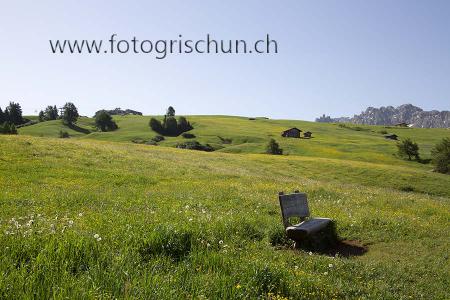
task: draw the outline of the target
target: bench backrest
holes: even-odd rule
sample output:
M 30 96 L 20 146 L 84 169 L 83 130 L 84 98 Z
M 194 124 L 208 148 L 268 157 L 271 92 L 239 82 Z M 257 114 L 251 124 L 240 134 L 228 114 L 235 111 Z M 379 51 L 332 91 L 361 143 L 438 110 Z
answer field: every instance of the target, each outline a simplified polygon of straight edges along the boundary
M 295 193 L 286 195 L 282 192 L 279 193 L 279 199 L 283 221 L 284 226 L 287 227 L 293 225 L 289 223 L 289 218 L 294 217 L 298 217 L 303 220 L 310 215 L 307 199 L 307 195 L 304 193 L 299 193 L 297 190 Z

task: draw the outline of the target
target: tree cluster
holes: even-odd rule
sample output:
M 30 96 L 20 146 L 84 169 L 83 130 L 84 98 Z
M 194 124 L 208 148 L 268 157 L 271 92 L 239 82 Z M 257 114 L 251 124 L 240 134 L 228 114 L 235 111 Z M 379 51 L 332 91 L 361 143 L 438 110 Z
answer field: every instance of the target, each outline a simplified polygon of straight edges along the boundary
M 119 128 L 118 127 L 117 125 L 110 114 L 106 111 L 103 110 L 96 113 L 95 119 L 95 123 L 97 128 L 104 132 L 109 131 L 113 131 Z
M 52 120 L 57 120 L 59 117 L 59 115 L 57 107 L 49 105 L 46 108 L 43 112 L 42 109 L 39 113 L 39 120 L 40 122 Z
M 4 112 L 0 107 L 0 124 L 7 123 L 17 125 L 23 124 L 25 121 L 22 115 L 22 111 L 21 107 L 19 103 L 12 102 L 11 101 L 7 107 L 6 107 Z
M 155 118 L 151 118 L 149 124 L 152 130 L 162 135 L 169 136 L 177 136 L 183 133 L 193 129 L 192 125 L 189 122 L 185 117 L 181 116 L 177 120 L 175 117 L 175 110 L 171 105 L 167 110 L 166 114 L 162 122 Z
M 10 102 L 8 106 L 6 107 L 4 112 L 0 107 L 0 134 L 17 134 L 16 124 L 17 126 L 26 122 L 22 116 L 22 110 L 20 104 L 14 102 Z

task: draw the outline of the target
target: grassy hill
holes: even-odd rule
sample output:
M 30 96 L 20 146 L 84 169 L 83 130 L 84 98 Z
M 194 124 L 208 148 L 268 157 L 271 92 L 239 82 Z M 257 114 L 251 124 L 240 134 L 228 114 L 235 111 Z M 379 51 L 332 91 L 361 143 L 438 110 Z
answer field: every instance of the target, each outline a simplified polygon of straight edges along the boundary
M 386 140 L 381 132 L 395 133 L 401 138 L 409 137 L 418 142 L 423 158 L 429 158 L 431 148 L 444 137 L 450 136 L 450 129 L 437 129 L 403 128 L 376 126 L 360 126 L 350 125 L 343 127 L 336 124 L 330 124 L 291 120 L 270 120 L 262 118 L 251 120 L 246 117 L 214 116 L 188 116 L 188 120 L 193 124 L 194 128 L 191 132 L 197 136 L 196 140 L 204 144 L 208 143 L 215 147 L 217 151 L 231 153 L 263 153 L 269 139 L 274 138 L 280 143 L 286 154 L 293 155 L 333 158 L 381 163 L 410 164 L 404 163 L 392 155 L 396 152 L 395 141 Z M 120 128 L 115 132 L 97 132 L 94 127 L 94 120 L 89 118 L 81 118 L 77 124 L 78 131 L 63 125 L 59 120 L 45 122 L 19 129 L 19 134 L 38 136 L 58 137 L 60 130 L 68 131 L 72 137 L 79 138 L 121 142 L 130 142 L 134 140 L 142 140 L 146 141 L 157 135 L 148 125 L 150 116 L 113 116 Z M 292 127 L 297 127 L 304 131 L 313 131 L 313 139 L 287 139 L 280 136 L 281 132 Z M 174 146 L 178 143 L 186 141 L 182 136 L 177 137 L 168 137 L 159 145 L 166 146 Z M 231 144 L 225 143 L 221 139 L 231 139 Z M 80 131 L 92 131 L 88 134 Z
M 449 299 L 450 176 L 431 172 L 431 165 L 404 161 L 395 157 L 395 142 L 385 140 L 380 130 L 415 139 L 420 145 L 423 158 L 428 158 L 430 148 L 450 131 L 443 129 L 410 129 L 375 127 L 345 128 L 334 125 L 298 121 L 272 120 L 217 116 L 190 116 L 198 142 L 211 144 L 220 150 L 210 153 L 169 148 L 185 138 L 169 138 L 158 146 L 130 144 L 133 139 L 148 139 L 157 135 L 148 128 L 149 117 L 116 117 L 120 130 L 108 133 L 92 132 L 92 119 L 82 119 L 73 130 L 63 126 L 60 121 L 52 121 L 21 128 L 19 136 L 0 136 L 0 285 L 0 298 L 34 297 L 41 298 L 125 298 L 170 299 L 176 298 L 239 299 L 245 298 L 294 299 L 370 298 L 375 299 Z M 307 191 L 313 216 L 332 217 L 336 221 L 339 237 L 368 249 L 362 256 L 335 256 L 291 249 L 280 236 L 283 232 L 277 196 L 278 191 L 290 192 L 296 190 Z M 293 126 L 313 132 L 314 139 L 282 139 L 279 132 Z M 270 137 L 275 138 L 289 155 L 275 156 L 260 154 Z M 72 139 L 54 139 L 61 128 L 71 133 Z M 232 140 L 232 144 L 223 144 L 218 136 Z

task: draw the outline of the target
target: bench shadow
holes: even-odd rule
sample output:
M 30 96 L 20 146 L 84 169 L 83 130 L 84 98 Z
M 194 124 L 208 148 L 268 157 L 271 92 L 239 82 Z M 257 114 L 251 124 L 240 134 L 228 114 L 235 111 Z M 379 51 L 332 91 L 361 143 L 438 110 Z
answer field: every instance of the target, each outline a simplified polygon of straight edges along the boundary
M 331 221 L 326 227 L 316 234 L 306 237 L 294 243 L 294 247 L 301 250 L 318 254 L 330 256 L 351 257 L 364 255 L 368 251 L 368 247 L 359 241 L 357 240 L 347 240 L 340 237 L 337 232 L 336 223 Z
M 353 240 L 343 240 L 337 242 L 333 246 L 326 249 L 317 250 L 311 252 L 323 255 L 332 256 L 339 256 L 349 258 L 347 257 L 362 256 L 368 251 L 368 247 L 362 244 L 361 242 Z M 309 249 L 303 249 L 302 247 L 299 248 L 306 251 Z

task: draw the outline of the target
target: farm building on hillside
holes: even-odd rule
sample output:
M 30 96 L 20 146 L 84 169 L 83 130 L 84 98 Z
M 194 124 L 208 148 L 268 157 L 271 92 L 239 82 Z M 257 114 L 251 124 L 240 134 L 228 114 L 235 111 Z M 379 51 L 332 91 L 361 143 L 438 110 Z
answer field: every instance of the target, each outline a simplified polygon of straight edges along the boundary
M 312 132 L 308 131 L 304 133 L 304 137 L 307 138 L 311 138 L 312 136 Z
M 409 124 L 405 123 L 406 122 L 403 122 L 395 124 L 396 127 L 409 127 Z
M 300 138 L 300 133 L 303 131 L 299 129 L 294 127 L 294 128 L 289 129 L 282 132 L 281 136 L 284 137 Z
M 386 135 L 385 137 L 386 139 L 397 140 L 398 138 L 399 137 L 395 134 L 389 134 L 391 135 Z

